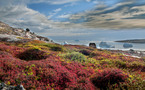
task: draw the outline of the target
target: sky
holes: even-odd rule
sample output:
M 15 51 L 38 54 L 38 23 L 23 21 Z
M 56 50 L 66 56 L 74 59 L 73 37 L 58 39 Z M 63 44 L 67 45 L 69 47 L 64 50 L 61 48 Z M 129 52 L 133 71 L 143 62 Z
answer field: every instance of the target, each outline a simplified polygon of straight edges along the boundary
M 29 28 L 31 31 L 43 36 L 49 37 L 53 39 L 85 39 L 89 38 L 90 39 L 96 36 L 99 36 L 95 38 L 101 38 L 105 39 L 112 38 L 117 38 L 121 39 L 120 37 L 122 37 L 122 39 L 128 38 L 145 38 L 144 32 L 145 26 L 145 0 L 0 0 L 0 21 L 1 21 L 8 24 L 13 27 L 18 28 L 22 28 L 24 29 Z M 125 36 L 122 36 L 122 34 L 125 34 Z M 122 33 L 121 35 L 119 34 Z

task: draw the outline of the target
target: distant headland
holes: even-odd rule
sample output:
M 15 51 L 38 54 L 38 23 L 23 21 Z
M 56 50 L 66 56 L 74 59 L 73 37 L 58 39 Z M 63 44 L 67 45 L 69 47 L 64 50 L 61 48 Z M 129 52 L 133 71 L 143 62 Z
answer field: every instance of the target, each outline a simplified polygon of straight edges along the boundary
M 145 39 L 133 39 L 129 40 L 122 40 L 116 41 L 114 42 L 118 42 L 129 43 L 145 43 Z

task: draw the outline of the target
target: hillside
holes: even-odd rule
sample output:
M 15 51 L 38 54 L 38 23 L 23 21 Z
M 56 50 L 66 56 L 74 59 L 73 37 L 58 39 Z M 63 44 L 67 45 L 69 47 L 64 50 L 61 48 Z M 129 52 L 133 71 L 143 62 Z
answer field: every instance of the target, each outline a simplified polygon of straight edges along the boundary
M 39 40 L 47 42 L 52 42 L 53 44 L 53 41 L 45 37 L 40 36 L 36 34 L 33 32 L 32 32 L 27 28 L 26 30 L 19 28 L 15 28 L 11 27 L 7 24 L 4 23 L 0 21 L 0 38 L 4 38 L 6 39 L 5 40 L 14 41 L 21 41 L 25 39 L 26 42 L 26 39 L 35 40 Z M 2 40 L 4 40 L 5 39 L 1 39 Z
M 5 84 L 10 85 L 16 86 L 17 85 L 22 84 L 26 90 L 82 90 L 145 90 L 145 58 L 135 58 L 123 55 L 119 53 L 111 52 L 104 50 L 100 50 L 84 46 L 74 45 L 66 45 L 64 46 L 52 43 L 46 43 L 42 41 L 37 40 L 33 40 L 26 43 L 18 42 L 14 43 L 6 42 L 0 42 L 0 82 L 4 82 Z
M 0 34 L 12 34 L 16 35 L 16 32 L 15 34 L 14 29 L 7 24 L 4 23 L 0 21 Z
M 1 22 L 0 25 L 1 30 L 0 37 L 0 89 L 3 89 L 3 85 L 11 86 L 23 85 L 26 90 L 145 90 L 145 57 L 140 58 L 136 58 L 129 56 L 124 56 L 123 54 L 116 52 L 98 49 L 85 46 L 75 45 L 61 45 L 53 43 L 48 39 L 44 37 L 36 35 L 27 30 L 13 28 Z

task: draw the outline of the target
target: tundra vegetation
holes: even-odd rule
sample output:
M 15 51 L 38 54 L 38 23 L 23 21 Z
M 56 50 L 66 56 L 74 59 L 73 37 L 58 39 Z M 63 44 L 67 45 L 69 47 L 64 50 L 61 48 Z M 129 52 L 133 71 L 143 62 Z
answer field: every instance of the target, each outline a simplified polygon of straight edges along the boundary
M 64 46 L 52 43 L 47 43 L 37 40 L 33 40 L 25 43 L 13 43 L 1 41 L 0 44 L 0 82 L 4 82 L 8 85 L 12 85 L 15 86 L 19 84 L 22 84 L 26 90 L 62 90 L 62 89 L 69 90 L 105 90 L 145 90 L 145 62 L 144 58 L 134 58 L 129 56 L 125 56 L 119 53 L 115 53 L 104 50 L 95 49 L 90 47 L 83 46 L 77 45 L 64 45 Z

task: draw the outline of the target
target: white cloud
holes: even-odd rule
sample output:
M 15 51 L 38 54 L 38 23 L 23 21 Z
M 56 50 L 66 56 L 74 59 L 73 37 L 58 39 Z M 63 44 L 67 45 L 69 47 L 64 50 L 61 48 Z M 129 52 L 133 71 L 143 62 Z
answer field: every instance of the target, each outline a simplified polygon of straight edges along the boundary
M 61 8 L 57 8 L 59 9 L 55 9 L 53 12 L 49 13 L 49 16 L 47 16 L 49 20 L 50 18 L 51 20 L 51 16 L 52 17 L 62 10 Z
M 43 35 L 48 36 L 61 37 L 65 36 L 66 37 L 77 36 L 81 36 L 82 34 L 82 36 L 86 35 L 90 35 L 94 33 L 90 32 L 86 32 L 88 29 L 87 30 L 83 29 L 50 29 L 48 32 L 50 33 L 42 33 Z
M 64 5 L 64 7 L 72 7 L 78 4 L 79 3 L 74 2 L 69 4 Z
M 23 5 L 11 5 L 9 6 L 5 6 L 0 8 L 0 21 L 2 21 L 10 25 L 11 26 L 19 28 L 29 28 L 33 30 L 34 31 L 38 32 L 43 30 L 43 28 L 48 29 L 53 26 L 52 25 L 53 22 L 49 20 L 47 20 L 47 17 L 45 15 L 41 14 L 38 12 L 31 9 L 27 8 L 27 6 Z
M 47 35 L 54 36 L 59 35 L 57 36 L 62 36 L 66 35 L 70 36 L 79 35 L 85 35 L 88 33 L 72 33 L 71 29 L 75 30 L 77 27 L 77 30 L 86 28 L 104 28 L 108 29 L 109 28 L 113 29 L 128 28 L 145 28 L 144 24 L 145 20 L 143 19 L 124 19 L 127 18 L 134 17 L 134 15 L 136 15 L 145 14 L 145 6 L 137 6 L 130 8 L 127 7 L 127 5 L 129 5 L 133 3 L 131 2 L 120 3 L 109 8 L 99 11 L 93 10 L 81 13 L 76 14 L 71 16 L 70 14 L 66 14 L 58 16 L 57 18 L 69 18 L 70 16 L 70 20 L 78 20 L 82 18 L 83 17 L 87 20 L 89 17 L 92 20 L 80 23 L 72 23 L 68 21 L 69 22 L 55 22 L 51 20 L 48 20 L 48 17 L 49 18 L 62 10 L 61 8 L 56 9 L 50 16 L 46 16 L 42 14 L 37 11 L 31 9 L 26 6 L 27 3 L 33 3 L 44 2 L 54 4 L 62 4 L 66 3 L 80 1 L 78 0 L 61 0 L 63 1 L 57 0 L 29 0 L 29 2 L 25 0 L 19 0 L 21 1 L 15 0 L 1 0 L 0 3 L 0 21 L 2 21 L 9 24 L 10 25 L 19 28 L 31 28 L 29 29 L 37 33 L 47 36 Z M 126 5 L 123 9 L 116 11 L 103 14 L 103 13 L 116 8 L 123 5 Z M 131 12 L 128 10 L 133 10 L 136 9 L 139 11 Z M 129 12 L 130 13 L 125 13 L 125 12 Z M 87 0 L 90 1 L 92 0 Z
M 70 3 L 78 1 L 81 1 L 79 0 L 29 0 L 33 3 L 42 3 L 43 2 L 53 4 L 63 4 Z
M 71 16 L 70 19 L 71 20 L 76 22 L 82 19 L 82 17 L 85 21 L 86 22 L 81 22 L 82 27 L 87 28 L 95 28 L 93 29 L 97 28 L 116 29 L 123 29 L 127 28 L 128 29 L 141 28 L 145 28 L 144 24 L 145 20 L 145 19 L 139 19 L 141 18 L 137 19 L 138 18 L 133 19 L 134 17 L 134 16 L 138 15 L 145 14 L 145 5 L 143 6 L 135 6 L 131 8 L 127 5 L 130 5 L 134 3 L 132 2 L 126 2 L 122 3 L 119 3 L 114 6 L 113 6 L 109 8 L 107 8 L 103 10 L 93 10 L 89 11 L 76 14 Z M 115 9 L 117 8 L 122 8 L 120 9 Z M 130 18 L 132 19 L 129 19 Z
M 70 14 L 64 14 L 57 17 L 58 18 L 68 18 L 72 15 Z
M 57 33 L 56 29 L 57 31 L 58 29 L 60 30 L 58 34 L 63 35 L 81 35 L 79 34 L 71 34 L 71 32 L 66 32 L 64 31 L 68 29 L 68 27 L 71 28 L 75 26 L 76 27 L 80 27 L 79 23 L 78 25 L 72 24 L 69 22 L 55 22 L 51 20 L 48 20 L 49 17 L 42 14 L 37 11 L 33 10 L 29 8 L 24 4 L 16 5 L 16 4 L 14 5 L 10 3 L 7 5 L 5 4 L 4 6 L 0 6 L 0 21 L 4 22 L 8 24 L 13 27 L 20 28 L 28 28 L 32 31 L 38 34 L 44 35 L 46 36 L 50 35 L 52 36 L 57 34 Z M 59 9 L 54 10 L 54 13 L 56 13 L 62 10 L 60 9 L 62 8 L 57 8 Z M 70 15 L 61 15 L 63 16 L 59 16 L 62 18 L 68 17 Z M 1 0 L 0 2 L 1 4 Z M 56 32 L 54 32 L 55 30 Z
M 54 11 L 54 12 L 58 12 L 62 10 L 63 9 L 59 8 L 55 10 Z

